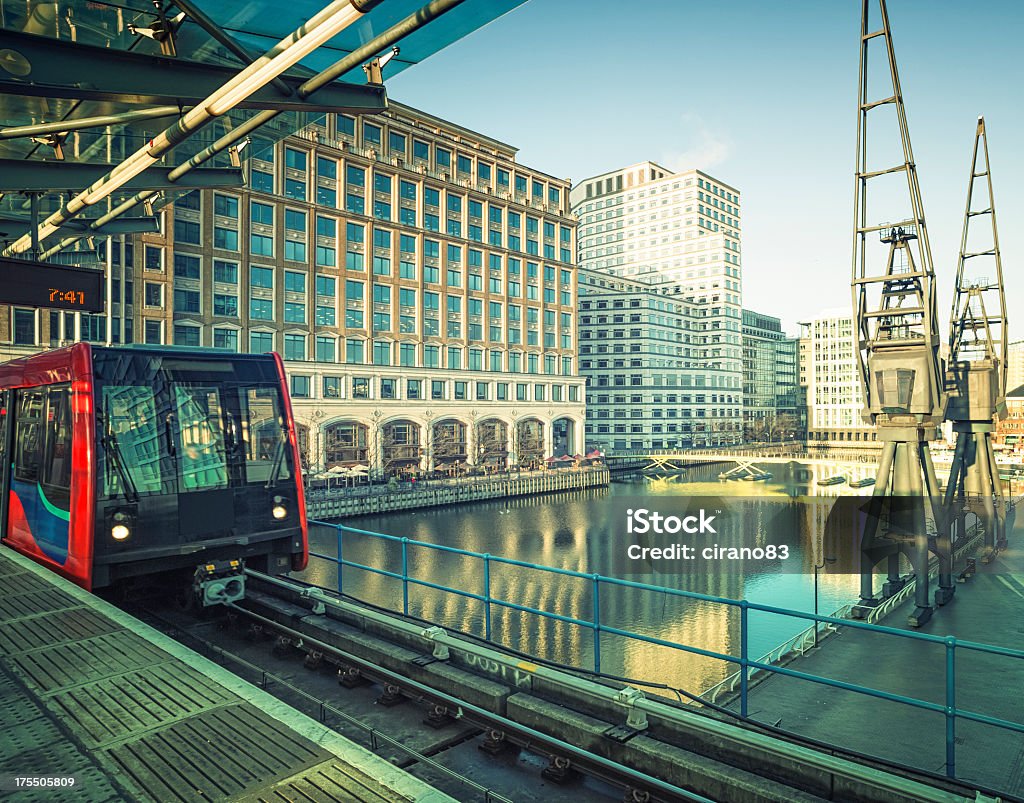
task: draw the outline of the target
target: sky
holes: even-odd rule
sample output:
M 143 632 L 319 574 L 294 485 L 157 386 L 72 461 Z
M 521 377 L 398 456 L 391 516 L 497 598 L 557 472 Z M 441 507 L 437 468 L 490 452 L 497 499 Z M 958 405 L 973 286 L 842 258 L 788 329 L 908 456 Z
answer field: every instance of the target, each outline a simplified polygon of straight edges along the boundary
M 519 147 L 518 162 L 573 182 L 647 159 L 673 170 L 699 168 L 741 190 L 744 306 L 781 318 L 787 332 L 825 309 L 848 305 L 851 260 L 860 1 L 854 0 L 735 0 L 725 3 L 676 0 L 532 0 L 386 82 L 392 98 Z M 977 115 L 986 118 L 1012 341 L 1024 337 L 1024 284 L 1019 265 L 1024 252 L 1024 150 L 1013 146 L 1024 126 L 1024 60 L 1019 59 L 1019 42 L 1024 40 L 1024 3 L 1013 0 L 889 0 L 889 17 L 938 284 L 940 326 L 947 331 Z M 895 128 L 884 111 L 869 116 L 877 154 L 900 145 Z M 879 223 L 899 219 L 901 203 L 869 196 L 869 218 Z M 883 49 L 875 48 L 871 62 L 881 64 Z

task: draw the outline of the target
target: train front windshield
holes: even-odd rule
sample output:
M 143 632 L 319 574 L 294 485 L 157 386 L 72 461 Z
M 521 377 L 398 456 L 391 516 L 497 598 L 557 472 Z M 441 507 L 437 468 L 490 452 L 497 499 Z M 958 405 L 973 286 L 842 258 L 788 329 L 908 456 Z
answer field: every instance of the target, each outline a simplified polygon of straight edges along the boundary
M 97 349 L 94 355 L 94 375 L 97 411 L 97 437 L 100 447 L 100 497 L 108 499 L 191 493 L 259 485 L 270 488 L 293 478 L 292 450 L 288 440 L 279 378 L 272 360 L 201 359 L 141 353 L 105 352 Z

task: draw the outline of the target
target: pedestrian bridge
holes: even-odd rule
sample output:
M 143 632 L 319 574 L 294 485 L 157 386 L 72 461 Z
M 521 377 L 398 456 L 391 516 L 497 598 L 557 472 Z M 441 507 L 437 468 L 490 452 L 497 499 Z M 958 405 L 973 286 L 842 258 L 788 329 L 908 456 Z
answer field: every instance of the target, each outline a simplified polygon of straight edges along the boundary
M 811 465 L 844 466 L 869 466 L 876 465 L 879 453 L 873 450 L 858 454 L 850 452 L 835 454 L 810 453 L 799 449 L 772 449 L 765 450 L 639 450 L 606 454 L 605 460 L 611 469 L 622 465 L 642 463 L 641 470 L 648 471 L 670 472 L 681 471 L 690 466 L 735 463 L 738 467 L 755 467 L 764 464 L 784 464 L 795 462 Z

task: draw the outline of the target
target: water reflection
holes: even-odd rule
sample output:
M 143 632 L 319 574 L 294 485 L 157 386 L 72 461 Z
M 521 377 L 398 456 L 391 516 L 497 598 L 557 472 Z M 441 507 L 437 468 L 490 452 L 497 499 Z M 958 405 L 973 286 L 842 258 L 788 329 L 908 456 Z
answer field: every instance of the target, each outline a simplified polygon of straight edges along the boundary
M 717 541 L 747 546 L 786 543 L 791 555 L 786 562 L 766 560 L 733 564 L 727 572 L 707 563 L 707 571 L 667 571 L 625 577 L 689 591 L 807 611 L 814 610 L 813 567 L 823 561 L 822 531 L 828 507 L 802 504 L 795 515 L 779 518 L 788 500 L 809 495 L 831 497 L 869 492 L 842 485 L 819 487 L 817 481 L 842 472 L 852 479 L 872 475 L 872 467 L 771 464 L 772 479 L 762 482 L 718 481 L 719 466 L 705 466 L 678 477 L 614 484 L 610 488 L 344 520 L 349 526 L 577 572 L 623 576 L 621 557 L 629 543 L 617 514 L 626 496 L 718 498 L 727 506 L 733 496 L 764 501 L 748 507 L 733 532 L 720 532 Z M 601 585 L 599 606 L 595 609 L 593 581 L 490 561 L 490 630 L 493 641 L 548 660 L 591 668 L 596 657 L 593 627 L 549 619 L 500 606 L 500 600 L 591 623 L 596 611 L 603 625 L 725 654 L 740 655 L 739 610 L 729 606 L 622 587 Z M 600 644 L 601 671 L 699 692 L 736 670 L 726 662 L 605 633 Z M 485 635 L 488 606 L 481 600 L 411 584 L 408 590 L 408 612 L 451 629 Z M 485 593 L 484 560 L 408 545 L 407 561 L 411 577 L 481 595 Z M 400 580 L 349 568 L 344 575 L 344 593 L 401 612 L 406 597 Z M 347 534 L 343 546 L 345 559 L 395 573 L 402 570 L 401 544 Z M 757 657 L 808 626 L 806 621 L 750 612 L 749 652 Z M 827 614 L 856 597 L 856 575 L 821 571 L 818 608 Z M 305 578 L 325 587 L 338 587 L 334 564 L 313 559 Z M 311 534 L 313 551 L 335 555 L 335 531 L 316 527 Z

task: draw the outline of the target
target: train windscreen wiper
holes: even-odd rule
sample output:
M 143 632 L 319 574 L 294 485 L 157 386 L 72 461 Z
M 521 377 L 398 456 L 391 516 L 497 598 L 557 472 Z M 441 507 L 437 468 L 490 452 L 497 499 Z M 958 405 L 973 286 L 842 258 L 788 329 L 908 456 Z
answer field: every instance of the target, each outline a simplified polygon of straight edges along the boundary
M 136 502 L 140 499 L 137 488 L 126 467 L 117 437 L 111 425 L 106 421 L 105 416 L 100 416 L 103 421 L 104 433 L 102 440 L 103 447 L 119 478 L 123 494 L 128 502 Z
M 277 483 L 282 465 L 284 464 L 285 450 L 287 443 L 287 437 L 286 433 L 282 428 L 274 455 L 267 482 L 265 487 L 269 489 L 273 488 Z

